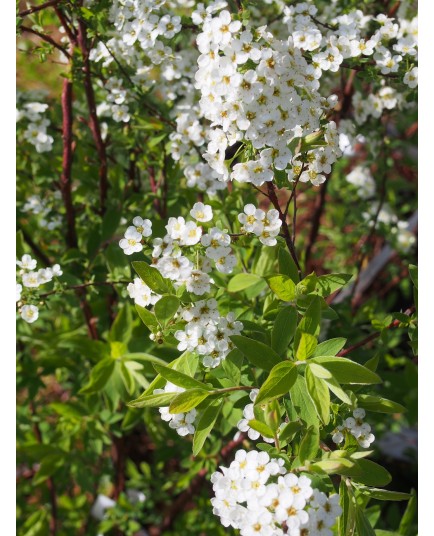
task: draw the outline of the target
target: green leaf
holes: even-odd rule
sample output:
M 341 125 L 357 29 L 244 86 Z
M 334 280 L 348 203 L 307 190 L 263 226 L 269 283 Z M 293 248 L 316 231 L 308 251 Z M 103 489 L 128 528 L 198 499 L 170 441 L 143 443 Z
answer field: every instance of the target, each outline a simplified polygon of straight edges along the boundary
M 265 370 L 269 371 L 277 364 L 281 362 L 280 356 L 270 347 L 265 344 L 241 335 L 234 335 L 229 338 L 235 345 L 247 358 L 254 365 Z
M 315 458 L 317 454 L 319 447 L 319 433 L 318 428 L 314 426 L 310 426 L 307 430 L 300 444 L 299 457 L 301 463 L 303 463 L 307 460 L 311 460 Z
M 274 436 L 272 429 L 267 425 L 259 420 L 253 419 L 248 422 L 248 425 L 253 429 L 258 432 L 263 436 L 269 438 L 273 438 Z
M 293 301 L 295 298 L 295 284 L 290 277 L 283 275 L 274 275 L 266 278 L 268 284 L 270 288 L 279 299 L 285 301 Z
M 308 392 L 315 406 L 318 415 L 323 423 L 326 425 L 330 422 L 330 396 L 328 387 L 323 380 L 315 376 L 308 365 L 305 372 L 305 376 Z
M 246 289 L 254 285 L 263 280 L 261 277 L 255 274 L 247 273 L 240 273 L 231 278 L 229 282 L 227 287 L 228 291 L 233 293 L 241 291 Z
M 158 321 L 153 313 L 147 309 L 136 304 L 135 307 L 138 313 L 140 318 L 142 321 L 148 328 L 151 332 L 157 331 L 159 327 Z
M 142 261 L 133 261 L 132 265 L 134 269 L 139 276 L 148 286 L 152 290 L 158 294 L 162 294 L 171 293 L 171 286 L 169 283 L 160 273 L 155 267 L 149 266 L 146 262 Z
M 331 372 L 334 377 L 339 383 L 358 384 L 374 384 L 383 382 L 377 374 L 363 366 L 349 359 L 341 357 L 335 357 L 323 356 L 312 358 L 312 362 L 319 364 Z
M 354 505 L 355 501 L 353 498 L 352 492 L 348 487 L 346 483 L 346 479 L 342 478 L 339 487 L 340 505 L 342 509 L 342 513 L 338 520 L 338 536 L 345 536 L 354 534 L 355 526 L 355 510 Z
M 414 519 L 417 512 L 417 502 L 416 493 L 414 488 L 411 493 L 411 498 L 408 504 L 400 523 L 398 531 L 400 535 L 405 536 L 410 536 L 412 533 L 412 524 Z
M 210 389 L 207 385 L 185 374 L 163 365 L 154 364 L 154 369 L 166 380 L 180 387 L 187 389 L 193 389 L 197 388 L 209 391 Z
M 233 348 L 222 362 L 222 366 L 229 380 L 231 380 L 234 386 L 240 384 L 241 374 L 241 368 L 244 360 L 244 356 L 242 352 L 236 348 Z
M 264 246 L 259 249 L 259 256 L 257 262 L 254 263 L 252 270 L 254 274 L 264 277 L 275 271 L 276 253 L 275 247 L 271 246 Z
M 299 361 L 303 361 L 307 359 L 312 356 L 314 352 L 317 345 L 317 341 L 316 337 L 308 333 L 300 332 L 300 334 L 296 352 L 296 359 Z
M 269 375 L 260 389 L 254 403 L 256 406 L 280 397 L 288 393 L 295 382 L 297 378 L 297 367 L 291 362 L 285 361 L 280 363 L 279 363 L 272 368 Z
M 111 238 L 116 231 L 121 219 L 122 214 L 122 210 L 118 207 L 116 208 L 110 208 L 105 212 L 102 223 L 101 234 L 101 242 L 104 242 Z
M 59 469 L 66 463 L 66 459 L 64 454 L 51 454 L 46 456 L 42 459 L 38 470 L 33 479 L 33 484 L 37 486 L 38 485 L 46 480 L 54 474 Z
M 96 393 L 102 390 L 108 381 L 114 370 L 115 364 L 115 360 L 109 357 L 102 360 L 91 370 L 89 382 L 79 391 L 79 394 L 89 394 Z
M 368 411 L 376 412 L 381 413 L 402 413 L 406 411 L 405 407 L 398 403 L 378 396 L 370 395 L 365 395 L 357 395 L 360 407 Z
M 290 254 L 286 248 L 281 246 L 278 251 L 278 261 L 279 273 L 285 275 L 289 276 L 294 282 L 296 285 L 300 280 L 298 270 L 296 265 Z
M 163 328 L 167 325 L 176 313 L 180 305 L 180 300 L 176 296 L 170 295 L 166 295 L 161 298 L 155 303 L 154 310 L 155 316 Z
M 346 474 L 347 470 L 355 466 L 354 462 L 345 458 L 341 458 L 337 459 L 327 459 L 321 460 L 310 465 L 310 469 L 313 471 L 317 471 L 324 472 L 328 474 Z
M 147 353 L 141 352 L 135 352 L 133 353 L 129 353 L 122 355 L 122 360 L 129 361 L 138 361 L 138 362 L 142 361 L 159 364 L 165 366 L 168 364 L 163 360 L 157 357 Z
M 319 426 L 319 421 L 315 407 L 307 391 L 306 383 L 304 377 L 299 374 L 290 392 L 290 396 L 292 404 L 288 407 L 289 411 L 288 415 L 291 420 L 296 420 L 298 416 L 309 425 Z
M 408 268 L 409 268 L 409 273 L 414 286 L 417 291 L 418 287 L 418 267 L 415 265 L 410 264 Z
M 321 296 L 326 297 L 347 284 L 352 277 L 352 275 L 350 274 L 334 273 L 336 274 L 331 274 L 319 276 L 317 282 L 317 288 Z
M 152 394 L 148 395 L 139 397 L 139 398 L 129 402 L 128 406 L 139 408 L 148 407 L 165 407 L 169 406 L 171 402 L 178 394 L 178 392 L 164 392 L 166 393 Z
M 200 418 L 196 426 L 193 441 L 193 455 L 196 456 L 201 450 L 212 429 L 213 428 L 218 417 L 220 411 L 224 401 L 219 401 L 213 403 L 205 409 Z
M 125 303 L 123 307 L 119 311 L 110 329 L 108 340 L 112 342 L 118 341 L 127 344 L 131 338 L 132 332 L 132 316 L 131 309 L 129 303 Z
M 210 395 L 210 391 L 199 388 L 194 388 L 180 393 L 174 398 L 170 404 L 169 408 L 169 412 L 174 414 L 181 413 L 186 413 L 190 411 L 198 405 Z
M 359 482 L 368 486 L 385 486 L 390 483 L 392 478 L 389 472 L 385 468 L 370 460 L 362 459 L 357 459 L 354 469 L 351 469 L 346 475 L 352 477 L 355 482 Z
M 288 423 L 284 425 L 279 434 L 279 439 L 281 442 L 286 441 L 289 443 L 292 439 L 295 434 L 303 428 L 303 426 L 300 422 L 296 421 L 293 421 Z
M 287 349 L 289 344 L 294 336 L 297 322 L 297 312 L 295 308 L 288 305 L 280 310 L 275 320 L 271 336 L 271 341 L 273 349 L 281 356 Z
M 355 516 L 356 527 L 358 536 L 375 536 L 375 531 L 371 526 L 368 520 L 360 506 L 356 505 Z
M 321 343 L 317 346 L 313 355 L 314 356 L 335 356 L 344 346 L 347 340 L 343 338 L 335 338 L 328 340 Z
M 379 500 L 388 501 L 394 501 L 409 500 L 412 496 L 411 494 L 386 490 L 379 488 L 360 488 L 360 491 L 364 494 L 368 495 L 370 498 Z
M 298 327 L 297 332 L 301 333 L 303 332 L 316 336 L 319 332 L 320 323 L 321 317 L 321 313 L 322 299 L 317 296 L 313 296 L 310 304 L 305 313 L 305 314 Z M 296 347 L 298 343 L 298 336 L 296 332 Z

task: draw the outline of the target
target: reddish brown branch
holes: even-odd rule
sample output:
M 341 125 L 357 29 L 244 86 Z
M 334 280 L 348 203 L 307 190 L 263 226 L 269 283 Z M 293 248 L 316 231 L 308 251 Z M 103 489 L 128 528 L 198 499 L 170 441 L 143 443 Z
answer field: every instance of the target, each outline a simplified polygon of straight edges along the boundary
M 66 57 L 70 59 L 71 57 L 67 50 L 55 41 L 49 36 L 45 34 L 41 33 L 37 31 L 32 28 L 25 26 L 21 26 L 20 29 L 23 32 L 25 32 L 33 34 L 37 36 L 41 39 L 48 43 L 63 53 Z
M 89 113 L 89 125 L 97 150 L 99 161 L 99 182 L 100 208 L 101 214 L 105 214 L 108 188 L 107 163 L 106 147 L 102 138 L 100 125 L 96 110 L 95 94 L 92 83 L 91 75 L 91 71 L 89 59 L 89 50 L 87 44 L 85 24 L 80 19 L 78 26 L 77 41 L 83 56 L 83 71 L 84 77 L 83 81 Z
M 32 250 L 36 257 L 37 257 L 42 261 L 44 262 L 45 266 L 51 266 L 51 261 L 50 259 L 33 240 L 29 234 L 27 233 L 25 229 L 21 227 L 21 231 L 23 235 L 24 240 L 29 246 Z
M 18 13 L 19 18 L 20 17 L 24 17 L 32 14 L 47 8 L 55 5 L 59 3 L 61 0 L 49 0 L 43 4 L 36 6 L 34 6 L 28 9 Z
M 292 241 L 285 215 L 280 206 L 276 195 L 275 188 L 274 184 L 271 182 L 267 182 L 268 195 L 270 200 L 274 207 L 279 213 L 279 217 L 282 223 L 282 230 L 284 238 L 290 254 L 294 261 L 296 265 L 300 277 L 301 279 L 301 270 L 295 249 L 293 241 Z
M 347 355 L 353 351 L 359 348 L 380 337 L 381 332 L 375 332 L 366 337 L 357 343 L 353 345 L 346 349 L 340 351 L 337 355 L 339 357 L 343 357 Z M 388 325 L 385 329 L 390 329 L 400 326 L 401 321 L 397 319 L 392 322 L 392 323 Z M 415 308 L 412 307 L 408 309 L 402 314 L 409 316 L 414 312 Z
M 326 195 L 327 185 L 330 177 L 328 177 L 326 181 L 321 185 L 320 190 L 320 195 L 318 196 L 315 211 L 312 220 L 311 231 L 310 229 L 309 240 L 305 252 L 305 260 L 306 272 L 309 273 L 313 270 L 312 265 L 310 259 L 313 247 L 316 242 L 319 232 L 320 224 L 322 215 L 324 211 Z
M 62 127 L 63 146 L 62 169 L 60 184 L 61 193 L 66 212 L 67 227 L 66 232 L 66 239 L 67 245 L 71 248 L 77 248 L 77 238 L 75 222 L 75 210 L 72 201 L 72 181 L 71 177 L 72 165 L 72 156 L 73 152 L 72 147 L 72 81 L 64 77 L 61 101 L 63 118 Z

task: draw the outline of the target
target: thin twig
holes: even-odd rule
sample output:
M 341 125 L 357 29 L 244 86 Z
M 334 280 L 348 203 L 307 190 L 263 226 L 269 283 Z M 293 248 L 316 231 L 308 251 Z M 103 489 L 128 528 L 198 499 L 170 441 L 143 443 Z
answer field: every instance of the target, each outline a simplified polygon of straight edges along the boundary
M 293 259 L 298 271 L 300 278 L 302 273 L 295 249 L 293 241 L 292 241 L 285 215 L 282 211 L 280 207 L 279 202 L 276 195 L 275 188 L 274 184 L 271 182 L 267 182 L 267 186 L 270 200 L 274 207 L 279 213 L 279 217 L 282 223 L 282 229 L 284 238 L 290 254 Z
M 337 355 L 337 357 L 343 357 L 347 355 L 355 350 L 380 337 L 381 331 L 371 334 L 355 344 L 346 349 L 340 351 Z M 391 329 L 397 327 L 401 324 L 401 320 L 395 319 L 392 323 L 388 325 L 385 329 Z M 414 305 L 406 310 L 403 314 L 410 316 L 414 312 L 415 308 Z
M 37 31 L 32 28 L 25 26 L 21 25 L 20 28 L 21 31 L 33 34 L 37 36 L 51 45 L 60 51 L 69 59 L 71 58 L 71 57 L 68 51 L 49 36 L 45 34 L 41 33 Z
M 78 25 L 77 41 L 81 50 L 83 58 L 83 69 L 84 77 L 83 81 L 89 113 L 89 125 L 97 150 L 99 161 L 99 182 L 100 204 L 100 210 L 102 215 L 105 213 L 108 188 L 107 163 L 106 147 L 102 138 L 100 125 L 96 110 L 95 94 L 92 83 L 89 56 L 89 51 L 86 40 L 86 27 L 82 20 L 79 20 Z
M 32 14 L 47 8 L 55 5 L 59 3 L 61 0 L 49 0 L 43 4 L 36 6 L 34 6 L 26 10 L 22 11 L 18 13 L 18 16 L 23 18 L 24 17 Z
M 325 207 L 325 203 L 326 195 L 327 185 L 330 179 L 330 175 L 325 182 L 321 186 L 320 195 L 319 195 L 317 204 L 312 220 L 312 224 L 309 236 L 309 240 L 305 252 L 305 262 L 306 270 L 309 274 L 312 270 L 310 263 L 310 258 L 313 247 L 317 239 L 319 232 L 321 218 Z
M 131 282 L 127 280 L 121 280 L 119 281 L 106 281 L 90 282 L 84 283 L 77 285 L 73 285 L 56 290 L 53 290 L 43 294 L 40 294 L 38 297 L 42 299 L 55 294 L 60 294 L 64 292 L 70 291 L 74 291 L 84 289 L 88 287 L 105 286 L 109 286 L 113 287 L 118 284 L 127 284 Z
M 32 250 L 35 255 L 36 256 L 42 261 L 44 262 L 45 266 L 51 266 L 51 260 L 33 240 L 31 237 L 24 228 L 20 226 L 20 229 L 23 235 L 24 240 L 29 246 Z

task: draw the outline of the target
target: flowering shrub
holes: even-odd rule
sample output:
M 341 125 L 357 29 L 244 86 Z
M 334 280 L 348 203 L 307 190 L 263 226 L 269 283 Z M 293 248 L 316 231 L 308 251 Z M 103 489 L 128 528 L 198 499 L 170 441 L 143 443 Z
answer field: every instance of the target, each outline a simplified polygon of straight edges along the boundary
M 37 68 L 52 73 L 46 80 L 19 63 L 22 79 L 17 100 L 18 174 L 17 263 L 19 535 L 108 534 L 116 535 L 239 534 L 243 536 L 416 535 L 413 440 L 400 438 L 401 449 L 386 448 L 390 437 L 411 438 L 416 429 L 417 313 L 415 132 L 417 125 L 417 12 L 410 2 L 327 2 L 151 0 L 54 0 L 33 5 L 17 13 L 18 43 Z

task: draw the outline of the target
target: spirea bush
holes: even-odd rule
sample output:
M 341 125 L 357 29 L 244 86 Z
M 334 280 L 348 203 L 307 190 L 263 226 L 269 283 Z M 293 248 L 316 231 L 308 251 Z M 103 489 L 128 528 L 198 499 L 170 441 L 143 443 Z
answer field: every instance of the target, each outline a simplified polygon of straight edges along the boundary
M 18 532 L 21 536 L 102 535 L 380 536 L 417 535 L 415 477 L 417 406 L 417 283 L 416 252 L 417 10 L 414 2 L 240 0 L 55 0 L 17 5 L 18 64 L 17 153 Z

